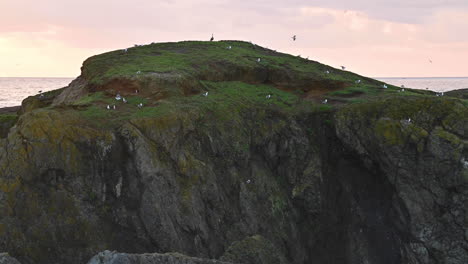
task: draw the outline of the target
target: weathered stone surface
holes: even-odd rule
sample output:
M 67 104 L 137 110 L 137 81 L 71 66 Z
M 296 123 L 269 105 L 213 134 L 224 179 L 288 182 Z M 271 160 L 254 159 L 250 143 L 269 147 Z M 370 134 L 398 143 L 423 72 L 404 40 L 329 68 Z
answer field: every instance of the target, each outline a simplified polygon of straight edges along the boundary
M 19 262 L 14 258 L 8 255 L 10 254 L 7 253 L 0 253 L 0 264 L 20 264 L 20 262 Z
M 377 102 L 363 106 L 351 107 L 337 114 L 336 132 L 347 148 L 355 154 L 380 183 L 388 185 L 388 198 L 379 205 L 383 214 L 366 212 L 364 205 L 356 204 L 352 210 L 359 212 L 360 217 L 375 217 L 373 221 L 380 222 L 388 228 L 374 231 L 384 232 L 379 237 L 379 243 L 386 245 L 385 251 L 389 254 L 394 249 L 394 255 L 403 263 L 462 263 L 468 259 L 468 245 L 465 235 L 467 228 L 468 182 L 466 176 L 467 166 L 463 163 L 468 153 L 466 132 L 468 127 L 466 107 L 461 105 L 456 101 L 429 101 L 425 99 L 412 99 L 387 102 Z M 371 259 L 369 252 L 358 252 L 362 259 Z M 364 235 L 372 227 L 365 224 L 362 228 Z M 411 122 L 406 120 L 411 117 Z
M 157 253 L 149 254 L 132 254 L 113 252 L 109 251 L 105 251 L 98 254 L 91 259 L 87 264 L 234 264 L 215 260 L 188 257 L 180 254 L 155 254 Z

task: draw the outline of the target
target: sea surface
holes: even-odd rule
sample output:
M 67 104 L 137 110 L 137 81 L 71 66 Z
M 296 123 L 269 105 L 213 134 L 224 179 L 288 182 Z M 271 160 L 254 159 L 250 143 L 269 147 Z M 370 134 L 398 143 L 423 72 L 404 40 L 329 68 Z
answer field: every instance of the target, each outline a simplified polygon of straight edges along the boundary
M 0 78 L 0 108 L 20 105 L 22 100 L 29 96 L 38 94 L 41 89 L 44 92 L 64 87 L 68 85 L 74 78 L 24 78 L 8 77 L 6 78 Z M 446 91 L 465 88 L 468 88 L 468 77 L 462 77 L 460 78 L 374 78 L 384 82 L 398 86 L 404 85 L 405 87 L 419 89 L 427 89 L 434 91 Z
M 29 96 L 38 94 L 41 90 L 44 92 L 64 87 L 68 85 L 74 78 L 24 78 L 8 77 L 6 78 L 0 78 L 0 108 L 5 107 L 17 106 L 21 104 L 22 100 Z
M 402 85 L 409 88 L 420 89 L 426 89 L 431 90 L 437 92 L 443 92 L 460 89 L 468 88 L 468 77 L 448 77 L 412 78 L 393 78 L 373 78 L 399 87 Z

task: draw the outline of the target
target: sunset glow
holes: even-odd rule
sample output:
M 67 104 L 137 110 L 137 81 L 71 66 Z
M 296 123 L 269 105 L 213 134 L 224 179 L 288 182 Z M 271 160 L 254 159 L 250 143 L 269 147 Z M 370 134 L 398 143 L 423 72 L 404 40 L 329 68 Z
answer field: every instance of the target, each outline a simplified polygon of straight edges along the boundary
M 339 1 L 287 1 L 255 1 L 243 2 L 226 0 L 176 1 L 124 1 L 120 0 L 114 1 L 61 1 L 57 0 L 27 1 L 0 0 L 0 77 L 26 76 L 35 77 L 73 77 L 79 75 L 80 66 L 87 57 L 107 51 L 153 42 L 167 42 L 187 40 L 208 40 L 213 32 L 216 40 L 233 39 L 250 41 L 276 50 L 310 58 L 335 67 L 346 65 L 350 71 L 374 77 L 399 76 L 468 76 L 468 1 L 451 1 L 447 4 L 442 1 L 378 1 L 362 0 L 342 5 Z M 296 42 L 291 41 L 291 35 L 299 36 Z

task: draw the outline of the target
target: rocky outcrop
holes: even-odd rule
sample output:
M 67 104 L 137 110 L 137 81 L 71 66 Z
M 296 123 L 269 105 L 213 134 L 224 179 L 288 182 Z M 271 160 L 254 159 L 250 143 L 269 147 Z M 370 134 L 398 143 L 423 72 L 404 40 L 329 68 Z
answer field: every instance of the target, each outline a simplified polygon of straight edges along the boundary
M 135 263 L 155 261 L 217 262 L 173 255 L 137 254 L 148 252 L 178 252 L 187 256 L 246 264 L 255 263 L 339 263 L 350 264 L 441 263 L 462 264 L 467 257 L 467 137 L 467 105 L 464 100 L 450 97 L 436 97 L 427 92 L 401 94 L 391 87 L 385 90 L 375 86 L 373 81 L 363 81 L 358 98 L 329 97 L 329 104 L 315 104 L 320 97 L 329 92 L 322 65 L 289 56 L 274 54 L 262 49 L 260 55 L 276 63 L 263 65 L 252 61 L 257 47 L 248 46 L 236 57 L 243 65 L 216 62 L 213 69 L 197 68 L 191 72 L 148 72 L 136 77 L 125 77 L 136 65 L 110 66 L 101 64 L 123 59 L 124 53 L 116 52 L 89 60 L 81 77 L 61 93 L 47 98 L 46 106 L 23 111 L 0 144 L 0 212 L 0 246 L 25 264 L 58 263 L 84 264 L 98 252 L 108 249 L 129 253 L 102 253 L 92 261 L 119 261 L 111 263 Z M 140 62 L 143 53 L 160 58 L 166 50 L 144 49 L 131 51 L 136 56 L 124 59 Z M 166 48 L 179 55 L 172 60 L 182 65 L 187 52 L 198 49 L 198 44 L 181 51 L 179 44 Z M 344 72 L 333 76 L 347 88 L 358 76 Z M 296 76 L 304 85 L 284 86 L 288 76 Z M 227 49 L 215 45 L 205 57 L 216 56 Z M 205 78 L 191 87 L 183 76 Z M 280 71 L 284 66 L 283 79 L 274 81 L 271 71 Z M 128 98 L 127 105 L 114 99 L 116 92 Z M 309 80 L 304 69 L 313 70 L 314 80 Z M 117 104 L 117 110 L 105 110 L 108 104 Z M 198 95 L 201 90 L 210 92 L 208 96 Z M 138 102 L 144 102 L 145 107 L 137 108 Z M 224 67 L 236 70 L 231 75 Z M 315 82 L 307 88 L 303 87 L 308 82 Z M 119 72 L 119 77 L 108 74 Z
M 358 245 L 361 236 L 369 236 L 379 240 L 379 244 L 383 246 L 380 256 L 404 263 L 461 263 L 468 258 L 467 228 L 468 220 L 468 184 L 466 159 L 468 152 L 466 132 L 468 127 L 468 120 L 466 114 L 466 106 L 455 100 L 430 100 L 422 99 L 380 101 L 349 108 L 337 114 L 336 125 L 337 135 L 344 144 L 360 161 L 368 171 L 372 172 L 370 182 L 377 180 L 383 185 L 388 185 L 387 190 L 382 190 L 388 196 L 379 202 L 379 210 L 368 211 L 369 200 L 358 201 L 352 208 L 361 220 L 367 219 L 359 229 L 359 235 L 354 229 Z M 373 260 L 369 252 L 358 252 L 362 259 Z M 359 185 L 353 191 L 359 198 Z M 371 198 L 376 202 L 375 197 L 364 197 L 365 200 Z
M 100 253 L 91 259 L 87 264 L 233 264 L 225 262 L 213 260 L 188 257 L 180 254 L 132 254 L 120 253 L 108 251 L 105 251 Z
M 16 259 L 8 255 L 10 254 L 7 253 L 0 253 L 0 264 L 20 264 Z

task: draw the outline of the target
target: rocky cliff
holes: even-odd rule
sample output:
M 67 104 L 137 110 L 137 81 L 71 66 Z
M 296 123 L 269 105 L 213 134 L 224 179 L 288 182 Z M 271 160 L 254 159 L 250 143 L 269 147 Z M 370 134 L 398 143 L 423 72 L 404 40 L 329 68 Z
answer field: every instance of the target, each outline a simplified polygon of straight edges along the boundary
M 97 55 L 84 62 L 81 75 L 65 89 L 26 99 L 18 116 L 1 119 L 10 122 L 0 140 L 0 249 L 18 258 L 23 264 L 42 263 L 85 263 L 98 252 L 109 249 L 127 253 L 176 252 L 195 257 L 238 263 L 343 263 L 347 264 L 370 263 L 465 263 L 468 258 L 468 195 L 467 102 L 465 97 L 437 96 L 430 91 L 402 90 L 389 84 L 387 89 L 380 82 L 305 59 L 275 52 L 250 43 L 229 41 L 223 42 L 187 42 L 154 44 Z M 129 254 L 128 263 L 140 263 L 146 255 Z

